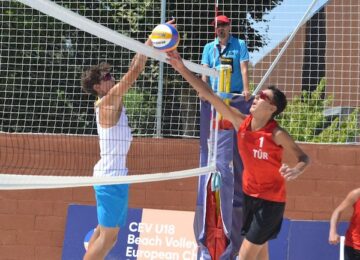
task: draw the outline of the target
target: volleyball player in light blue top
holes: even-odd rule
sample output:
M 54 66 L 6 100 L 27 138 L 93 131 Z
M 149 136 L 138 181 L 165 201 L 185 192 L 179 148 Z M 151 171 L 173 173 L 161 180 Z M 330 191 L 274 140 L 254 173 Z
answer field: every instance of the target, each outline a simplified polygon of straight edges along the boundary
M 123 104 L 123 97 L 138 77 L 143 70 L 147 59 L 144 55 L 136 54 L 132 61 L 128 71 L 117 84 L 110 72 L 110 64 L 104 63 L 92 67 L 83 73 L 82 80 L 82 86 L 84 91 L 95 95 L 99 98 L 95 104 L 97 128 L 99 137 L 100 153 L 100 159 L 94 167 L 94 176 L 118 176 L 127 174 L 126 157 L 129 150 L 132 139 L 131 131 Z M 88 249 L 83 260 L 93 260 L 104 259 L 111 249 L 115 245 L 120 228 L 124 226 L 126 222 L 128 203 L 128 185 L 102 185 L 94 187 L 96 197 L 97 207 L 98 225 L 90 239 Z M 150 39 L 144 44 L 152 45 Z

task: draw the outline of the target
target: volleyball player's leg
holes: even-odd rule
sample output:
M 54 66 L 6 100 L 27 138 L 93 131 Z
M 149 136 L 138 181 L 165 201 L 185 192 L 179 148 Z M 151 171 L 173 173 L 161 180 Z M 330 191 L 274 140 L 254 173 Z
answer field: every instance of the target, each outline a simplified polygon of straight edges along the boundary
M 264 245 L 258 245 L 253 243 L 249 241 L 245 238 L 242 243 L 239 254 L 239 259 L 244 260 L 252 260 L 259 259 L 257 258 Z
M 100 228 L 99 224 L 96 228 L 89 241 L 88 248 L 88 250 L 92 247 L 93 243 L 97 240 L 100 234 Z
M 84 260 L 93 260 L 104 259 L 105 257 L 116 243 L 119 230 L 120 230 L 119 226 L 124 226 L 127 214 L 128 198 L 128 185 L 100 185 L 98 186 L 94 186 L 97 204 L 97 213 L 99 226 L 99 234 L 84 256 Z
M 243 234 L 245 238 L 241 246 L 239 254 L 241 260 L 256 260 L 254 259 L 268 260 L 268 249 L 267 251 L 268 240 L 276 238 L 276 237 L 280 231 L 285 207 L 285 203 L 268 201 L 250 196 L 244 195 L 244 217 Z
M 244 238 L 240 248 L 239 255 L 239 259 L 244 260 L 255 260 L 261 249 L 262 244 L 256 244 L 249 241 L 248 237 L 249 232 L 257 234 L 259 232 L 255 231 L 254 233 L 254 226 L 257 231 L 260 228 L 256 226 L 255 213 L 258 209 L 261 204 L 260 200 L 244 194 L 243 209 L 243 217 L 242 234 Z M 249 236 L 252 238 L 254 235 Z
M 242 229 L 242 234 L 244 237 L 243 241 L 240 248 L 239 255 L 239 259 L 244 260 L 249 260 L 247 259 L 255 260 L 258 254 L 261 249 L 261 245 L 258 245 L 251 242 L 246 238 L 248 232 L 250 232 L 252 228 L 254 220 L 255 215 L 255 211 L 259 205 L 260 201 L 244 194 L 244 203 L 243 208 L 244 214 Z
M 258 260 L 268 260 L 269 258 L 268 243 L 267 241 L 263 246 L 258 254 L 257 259 Z
M 119 230 L 119 228 L 118 227 L 114 228 L 110 228 L 99 226 L 100 233 L 86 253 L 84 257 L 84 260 L 95 260 L 104 259 L 105 257 L 116 243 Z

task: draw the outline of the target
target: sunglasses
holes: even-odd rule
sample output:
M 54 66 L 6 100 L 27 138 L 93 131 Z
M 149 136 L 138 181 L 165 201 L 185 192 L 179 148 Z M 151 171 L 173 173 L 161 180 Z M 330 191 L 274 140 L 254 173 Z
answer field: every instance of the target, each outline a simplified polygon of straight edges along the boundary
M 260 99 L 264 100 L 269 102 L 270 104 L 275 105 L 268 95 L 266 95 L 263 91 L 259 91 L 258 95 Z
M 101 79 L 101 80 L 106 81 L 112 80 L 112 76 L 110 72 L 108 72 L 102 76 Z

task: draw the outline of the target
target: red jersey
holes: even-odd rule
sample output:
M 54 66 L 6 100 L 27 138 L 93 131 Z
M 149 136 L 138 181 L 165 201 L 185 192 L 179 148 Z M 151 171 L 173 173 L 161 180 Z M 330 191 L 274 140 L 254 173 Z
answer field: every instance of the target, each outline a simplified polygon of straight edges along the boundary
M 285 180 L 281 175 L 279 171 L 282 163 L 282 156 L 283 148 L 275 143 L 273 140 L 273 131 L 278 125 L 276 121 L 274 120 L 269 121 L 266 126 L 259 130 L 255 131 L 251 131 L 251 123 L 252 117 L 250 114 L 242 123 L 237 134 L 238 140 L 238 148 L 244 165 L 243 176 L 243 192 L 250 196 L 277 202 L 286 202 Z
M 353 248 L 357 250 L 360 250 L 360 198 L 353 206 L 354 209 L 352 217 L 350 223 L 349 227 L 346 233 L 345 244 L 345 245 Z

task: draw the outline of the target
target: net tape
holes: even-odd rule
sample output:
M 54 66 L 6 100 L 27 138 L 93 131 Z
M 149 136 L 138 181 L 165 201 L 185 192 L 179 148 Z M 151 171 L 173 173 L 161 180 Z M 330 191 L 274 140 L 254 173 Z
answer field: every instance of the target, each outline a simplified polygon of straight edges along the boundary
M 171 180 L 193 177 L 207 174 L 216 171 L 216 166 L 209 166 L 207 167 L 197 168 L 193 169 L 178 171 L 163 173 L 147 174 L 141 175 L 119 176 L 94 177 L 66 176 L 42 176 L 26 175 L 4 174 L 0 174 L 0 190 L 9 190 L 32 189 L 64 188 L 79 187 L 98 185 L 126 184 L 135 183 L 140 183 L 160 181 Z

